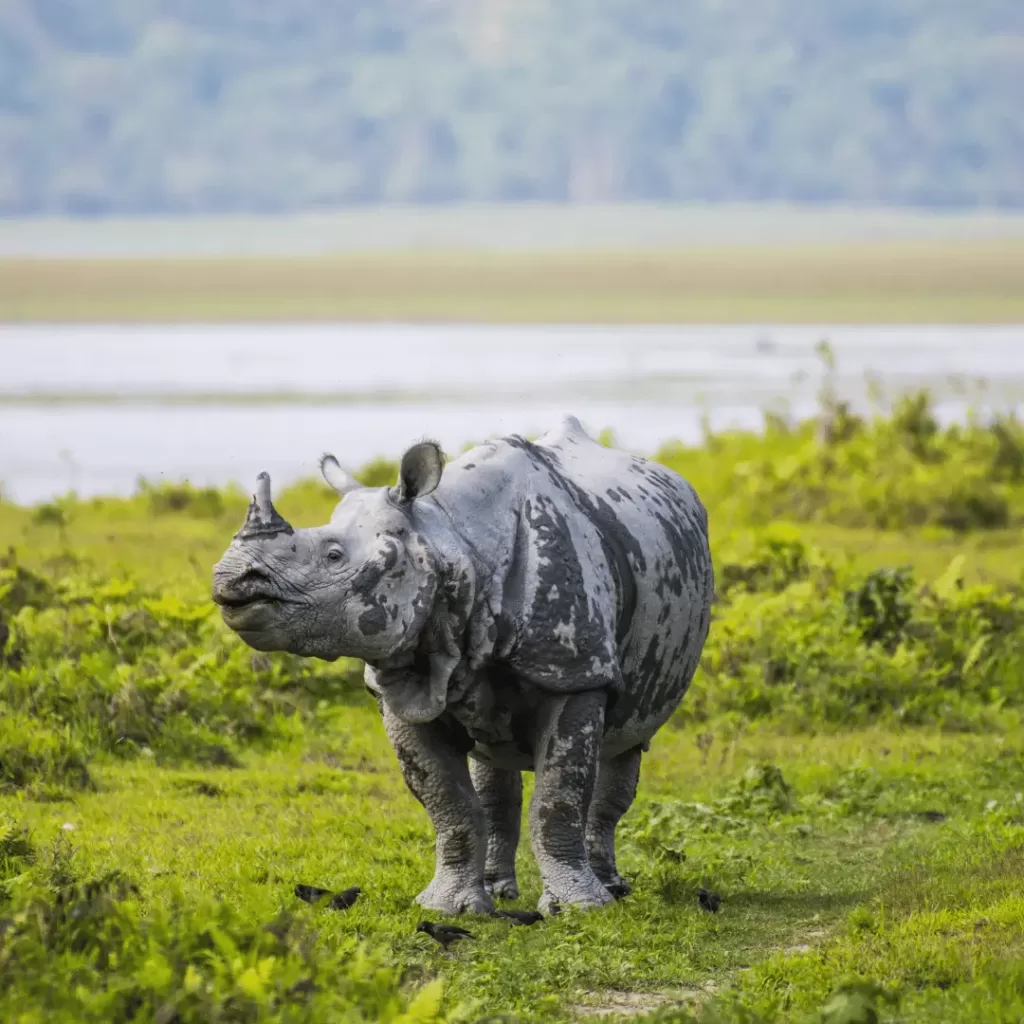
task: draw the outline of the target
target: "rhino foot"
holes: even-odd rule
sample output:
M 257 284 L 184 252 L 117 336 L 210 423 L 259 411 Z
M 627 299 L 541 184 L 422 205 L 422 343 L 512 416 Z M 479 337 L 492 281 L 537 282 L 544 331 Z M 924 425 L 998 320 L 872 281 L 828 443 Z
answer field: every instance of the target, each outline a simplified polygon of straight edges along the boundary
M 538 910 L 545 914 L 558 913 L 556 908 L 572 905 L 583 907 L 599 907 L 614 902 L 614 896 L 592 875 L 581 874 L 564 880 L 564 884 L 561 879 L 551 885 L 546 885 L 538 903 Z
M 513 900 L 518 899 L 520 894 L 515 876 L 507 876 L 505 877 L 491 877 L 485 878 L 485 889 L 493 898 Z
M 416 902 L 425 908 L 435 910 L 447 915 L 456 916 L 466 913 L 490 914 L 494 908 L 493 900 L 481 883 L 465 885 L 458 880 L 449 880 L 435 877 L 431 884 L 416 897 Z

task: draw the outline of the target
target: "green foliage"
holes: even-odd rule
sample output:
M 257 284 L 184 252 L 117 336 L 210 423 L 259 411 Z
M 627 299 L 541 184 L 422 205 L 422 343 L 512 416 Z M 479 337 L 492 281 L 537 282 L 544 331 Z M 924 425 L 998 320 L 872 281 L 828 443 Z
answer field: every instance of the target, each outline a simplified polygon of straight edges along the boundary
M 411 901 L 432 875 L 430 825 L 403 783 L 374 704 L 362 691 L 360 666 L 253 653 L 225 628 L 209 598 L 209 569 L 242 519 L 245 495 L 221 490 L 219 504 L 189 489 L 142 490 L 130 500 L 62 498 L 60 531 L 20 508 L 0 508 L 2 543 L 19 542 L 0 570 L 0 1020 L 151 1021 L 552 1021 L 627 1018 L 707 1024 L 854 1024 L 967 1020 L 998 1024 L 1024 1016 L 1022 860 L 1024 845 L 1024 595 L 1019 538 L 976 521 L 957 534 L 931 527 L 900 535 L 842 530 L 835 523 L 878 521 L 878 478 L 887 479 L 886 445 L 896 445 L 938 493 L 951 492 L 964 463 L 1000 490 L 1015 522 L 1020 507 L 1020 431 L 1011 419 L 953 430 L 939 426 L 928 402 L 914 398 L 886 418 L 861 421 L 824 399 L 828 425 L 776 423 L 766 435 L 711 435 L 702 449 L 669 449 L 666 458 L 693 480 L 709 508 L 718 588 L 709 641 L 691 692 L 645 756 L 639 795 L 620 826 L 618 864 L 635 891 L 614 906 L 584 915 L 567 911 L 530 929 L 484 918 L 469 923 L 478 940 L 444 953 L 413 933 L 423 911 Z M 785 498 L 787 509 L 818 501 L 812 517 L 765 524 L 761 507 L 734 493 L 738 479 L 783 503 L 776 479 L 789 458 L 807 459 L 814 472 Z M 280 495 L 281 510 L 296 522 L 324 522 L 337 498 L 321 481 L 309 480 Z M 292 894 L 297 881 L 337 888 L 360 883 L 365 895 L 345 913 L 304 906 Z M 519 870 L 524 906 L 540 897 L 540 881 L 524 841 Z M 862 467 L 851 480 L 825 474 L 824 462 L 858 451 Z M 367 483 L 393 484 L 395 463 L 383 459 L 357 474 Z M 706 914 L 695 900 L 699 885 L 722 895 L 720 913 Z M 901 522 L 907 507 L 896 502 L 882 518 Z
M 828 559 L 818 550 L 807 546 L 793 528 L 773 528 L 756 533 L 722 559 L 716 567 L 716 597 L 725 598 L 741 590 L 752 592 L 780 592 L 792 583 L 818 575 L 825 579 L 833 570 Z
M 752 765 L 716 799 L 707 803 L 672 800 L 644 801 L 619 828 L 624 842 L 649 856 L 664 877 L 676 877 L 679 865 L 687 859 L 685 846 L 699 836 L 711 833 L 750 836 L 767 822 L 793 810 L 795 805 L 792 789 L 778 766 L 769 762 Z
M 20 576 L 19 608 L 7 622 L 6 669 L 0 677 L 0 722 L 10 742 L 0 746 L 4 783 L 21 787 L 34 777 L 57 782 L 74 779 L 82 749 L 125 755 L 154 753 L 158 759 L 231 764 L 238 745 L 289 736 L 294 718 L 310 718 L 327 703 L 346 700 L 358 678 L 359 667 L 350 662 L 331 665 L 285 656 L 269 660 L 253 654 L 222 626 L 209 599 L 182 598 L 173 593 L 151 594 L 131 581 L 69 574 L 34 588 Z
M 101 11 L 64 4 L 9 3 L 0 11 L 0 108 L 3 112 L 0 213 L 273 212 L 353 203 L 470 200 L 839 200 L 937 206 L 1020 206 L 1022 143 L 1016 124 L 1019 27 L 1015 0 L 993 0 L 980 7 L 944 0 L 873 0 L 823 5 L 810 17 L 801 3 L 661 3 L 640 8 L 623 0 L 508 5 L 410 4 L 272 5 L 258 18 L 241 2 L 168 9 L 149 0 L 106 0 Z
M 52 588 L 49 583 L 39 575 L 18 564 L 13 549 L 5 559 L 0 559 L 0 616 L 11 616 L 24 607 L 43 608 L 51 601 Z
M 898 645 L 904 629 L 910 621 L 913 614 L 911 591 L 913 583 L 911 567 L 899 567 L 894 569 L 876 570 L 845 593 L 845 601 L 850 618 L 859 629 L 862 638 L 867 644 L 878 643 L 891 649 Z
M 720 473 L 709 482 L 719 515 L 738 521 L 767 524 L 779 519 L 891 530 L 936 526 L 959 532 L 998 528 L 1024 521 L 1024 491 L 1020 476 L 1024 455 L 1024 426 L 1006 417 L 984 424 L 939 426 L 934 418 L 928 393 L 904 395 L 889 416 L 879 415 L 866 424 L 846 418 L 840 429 L 834 416 L 825 415 L 822 424 L 805 423 L 783 436 L 777 431 L 760 441 L 749 434 L 727 433 L 709 438 L 708 453 L 713 453 Z M 684 471 L 695 460 L 693 451 L 677 445 L 664 447 L 657 457 L 666 464 Z
M 351 942 L 331 953 L 324 952 L 296 917 L 286 912 L 260 927 L 247 922 L 229 906 L 217 901 L 179 901 L 145 909 L 137 902 L 138 887 L 117 873 L 82 883 L 73 883 L 54 892 L 30 892 L 10 906 L 0 924 L 0 1009 L 5 1020 L 115 1023 L 142 1020 L 203 1024 L 210 1022 L 389 1021 L 406 1023 L 440 1021 L 441 984 L 428 984 L 412 997 L 401 993 L 399 972 Z
M 874 983 L 855 980 L 841 985 L 821 1010 L 821 1024 L 878 1024 L 881 1019 L 879 1012 L 880 1001 L 891 1004 L 897 1003 L 898 999 L 884 988 Z
M 35 795 L 43 797 L 61 796 L 65 790 L 84 789 L 92 784 L 87 767 L 85 751 L 68 726 L 50 727 L 25 714 L 9 711 L 0 703 L 0 791 L 23 788 L 32 784 Z
M 152 484 L 142 478 L 138 483 L 137 494 L 145 500 L 151 515 L 185 514 L 200 518 L 216 518 L 223 515 L 226 507 L 220 491 L 214 487 L 197 488 L 187 483 L 172 483 Z
M 357 479 L 366 486 L 371 487 L 393 486 L 398 479 L 399 467 L 396 461 L 385 458 L 377 458 L 355 473 Z
M 32 520 L 35 525 L 44 526 L 55 526 L 62 531 L 67 524 L 66 512 L 58 503 L 44 503 L 37 506 L 33 511 Z
M 860 724 L 880 720 L 942 725 L 948 728 L 985 727 L 1000 711 L 1024 709 L 1024 592 L 1017 587 L 965 586 L 956 565 L 932 586 L 914 587 L 909 569 L 879 571 L 864 575 L 850 574 L 801 579 L 767 594 L 739 590 L 725 605 L 719 604 L 697 680 L 677 716 L 682 721 L 700 721 L 724 712 L 748 719 L 770 717 L 800 728 Z
M 35 860 L 35 852 L 28 830 L 6 815 L 0 814 L 0 908 L 9 899 L 12 885 L 19 883 Z

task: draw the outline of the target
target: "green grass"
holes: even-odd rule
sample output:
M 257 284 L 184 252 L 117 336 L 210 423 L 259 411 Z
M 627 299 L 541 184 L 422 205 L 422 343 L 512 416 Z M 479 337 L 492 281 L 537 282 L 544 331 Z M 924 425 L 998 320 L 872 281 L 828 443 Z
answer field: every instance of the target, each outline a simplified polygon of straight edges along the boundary
M 459 252 L 368 253 L 331 256 L 72 260 L 0 260 L 0 321 L 228 322 L 233 321 L 399 321 L 549 323 L 801 322 L 894 323 L 1004 323 L 1024 320 L 1024 243 L 1012 240 L 943 242 L 878 242 L 822 245 L 703 247 L 610 252 L 465 253 Z
M 1018 883 L 1024 860 L 1024 804 L 1019 802 L 1024 733 L 983 739 L 873 730 L 795 742 L 767 733 L 716 737 L 705 762 L 690 730 L 665 730 L 648 756 L 641 796 L 624 823 L 623 866 L 638 888 L 630 900 L 601 913 L 567 916 L 528 930 L 486 920 L 470 924 L 479 941 L 444 955 L 413 931 L 422 915 L 411 899 L 432 873 L 431 833 L 422 812 L 404 787 L 373 707 L 351 707 L 294 748 L 248 758 L 240 769 L 168 770 L 141 763 L 99 769 L 98 790 L 57 805 L 3 800 L 0 807 L 29 826 L 34 842 L 45 852 L 61 837 L 76 847 L 72 867 L 80 878 L 121 870 L 139 882 L 143 902 L 225 900 L 255 928 L 289 909 L 315 927 L 326 949 L 343 947 L 353 935 L 381 949 L 419 985 L 436 976 L 445 982 L 446 1006 L 478 1001 L 480 1013 L 511 1013 L 524 1020 L 564 1020 L 573 1007 L 607 1008 L 634 992 L 638 1007 L 690 1002 L 737 985 L 766 1014 L 786 1006 L 812 1010 L 828 998 L 838 970 L 902 983 L 921 1012 L 900 1019 L 926 1021 L 928 1012 L 967 998 L 979 1010 L 988 1000 L 976 987 L 1019 953 L 1024 904 Z M 664 860 L 640 829 L 657 801 L 714 803 L 732 790 L 749 765 L 776 763 L 793 789 L 795 809 L 783 814 L 753 811 L 736 826 L 712 811 L 699 833 L 686 833 L 686 860 Z M 291 894 L 296 881 L 337 888 L 359 883 L 365 896 L 346 914 L 306 907 Z M 540 897 L 539 879 L 526 850 L 520 857 L 524 907 Z M 725 900 L 717 917 L 701 912 L 693 892 L 699 884 L 714 887 Z M 946 819 L 932 823 L 921 812 L 942 813 Z M 1024 1010 L 1024 994 L 1005 1009 Z
M 634 1020 L 842 1024 L 1020 1021 L 1024 1015 L 1024 609 L 1019 436 L 1013 424 L 941 432 L 912 401 L 891 417 L 816 443 L 807 428 L 710 438 L 702 447 L 660 453 L 690 476 L 709 503 L 720 600 L 694 689 L 646 755 L 637 800 L 620 827 L 620 864 L 636 891 L 617 905 L 587 914 L 569 911 L 527 930 L 484 918 L 467 922 L 477 938 L 445 953 L 413 930 L 424 914 L 412 901 L 433 873 L 432 830 L 406 787 L 356 663 L 255 656 L 224 628 L 208 602 L 210 570 L 242 518 L 246 494 L 163 485 L 129 499 L 63 500 L 31 509 L 0 503 L 0 549 L 15 548 L 0 570 L 0 744 L 0 1019 L 7 1021 L 563 1021 Z M 299 526 L 325 521 L 335 501 L 322 485 L 306 481 L 281 494 L 277 506 Z M 296 883 L 365 890 L 349 912 L 310 907 L 293 896 Z M 518 906 L 533 906 L 541 891 L 524 824 Z M 956 497 L 976 519 L 949 526 L 933 521 Z M 704 885 L 724 897 L 720 914 L 704 913 L 695 894 Z M 362 472 L 366 481 L 392 480 L 395 466 L 381 462 Z M 910 472 L 929 503 L 916 502 L 902 480 Z

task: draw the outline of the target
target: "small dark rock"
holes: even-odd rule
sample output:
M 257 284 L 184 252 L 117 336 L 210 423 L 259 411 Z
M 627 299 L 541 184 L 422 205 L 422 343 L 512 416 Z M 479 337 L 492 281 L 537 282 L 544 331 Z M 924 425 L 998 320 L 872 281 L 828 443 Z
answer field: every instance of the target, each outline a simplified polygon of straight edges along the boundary
M 943 812 L 936 810 L 926 810 L 918 812 L 917 817 L 925 821 L 933 823 L 939 823 L 947 820 L 947 815 Z
M 440 924 L 428 921 L 420 921 L 416 928 L 417 933 L 422 932 L 427 934 L 438 942 L 447 950 L 449 945 L 467 938 L 475 939 L 474 935 L 459 926 Z
M 699 906 L 706 911 L 713 913 L 717 913 L 721 905 L 721 899 L 720 895 L 710 890 L 703 888 L 697 890 Z

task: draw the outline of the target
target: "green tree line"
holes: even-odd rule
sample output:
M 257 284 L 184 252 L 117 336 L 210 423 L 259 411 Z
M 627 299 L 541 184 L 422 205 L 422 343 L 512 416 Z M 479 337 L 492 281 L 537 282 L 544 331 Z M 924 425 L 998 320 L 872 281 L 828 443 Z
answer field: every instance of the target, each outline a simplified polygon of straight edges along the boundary
M 1020 207 L 1024 202 L 1024 23 L 1019 0 L 757 0 L 334 0 L 330 5 L 314 0 L 8 0 L 0 5 L 0 211 L 2 215 L 269 212 L 380 202 L 519 201 L 730 201 L 871 202 L 933 207 Z

